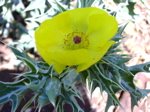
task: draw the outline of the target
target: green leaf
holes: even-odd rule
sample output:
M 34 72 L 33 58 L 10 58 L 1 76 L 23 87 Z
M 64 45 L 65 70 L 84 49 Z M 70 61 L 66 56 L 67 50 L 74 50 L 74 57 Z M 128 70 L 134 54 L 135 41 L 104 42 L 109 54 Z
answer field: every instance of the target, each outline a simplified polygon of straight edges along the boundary
M 23 91 L 27 88 L 23 85 L 15 86 L 3 85 L 1 81 L 0 85 L 0 89 L 1 87 L 0 92 L 0 99 L 3 98 L 7 97 L 12 94 L 17 93 L 21 91 Z
M 12 95 L 11 95 L 9 99 L 11 100 L 12 104 L 11 112 L 15 112 L 16 111 L 18 106 L 20 102 L 18 98 L 18 95 L 14 94 Z
M 56 3 L 59 10 L 59 12 L 63 12 L 67 10 L 62 3 L 58 2 L 59 1 L 55 0 L 55 4 Z
M 103 58 L 105 60 L 104 63 L 103 68 L 105 65 L 105 71 L 107 71 L 106 66 L 109 68 L 109 73 L 110 71 L 112 75 L 109 78 L 114 81 L 118 84 L 120 85 L 118 87 L 116 84 L 116 88 L 112 87 L 112 89 L 114 92 L 115 93 L 120 90 L 127 91 L 130 93 L 131 97 L 131 101 L 132 103 L 131 107 L 133 110 L 134 105 L 137 105 L 137 103 L 140 99 L 146 95 L 146 92 L 143 90 L 139 90 L 139 89 L 135 87 L 134 82 L 133 84 L 134 73 L 140 72 L 142 67 L 143 71 L 145 67 L 147 67 L 146 70 L 148 70 L 150 66 L 149 67 L 149 63 L 143 65 L 130 67 L 129 68 L 124 65 L 126 64 L 123 64 L 127 61 L 124 59 L 124 55 L 119 56 L 118 54 L 114 55 L 113 57 L 108 55 Z M 107 74 L 105 74 L 105 76 L 110 76 Z M 110 83 L 109 85 L 111 86 Z M 139 68 L 141 69 L 138 69 Z M 105 83 L 106 85 L 106 82 Z M 119 88 L 120 87 L 122 88 Z
M 28 89 L 24 86 L 20 86 L 16 87 L 10 86 L 10 87 L 6 85 L 5 84 L 5 88 L 1 89 L 0 92 L 0 104 L 3 104 L 9 101 L 13 102 L 12 103 L 12 110 L 11 108 L 12 112 L 15 112 L 18 106 L 21 99 L 18 98 L 18 96 L 19 96 L 27 90 Z M 1 84 L 0 86 L 1 88 Z
M 134 7 L 136 3 L 137 2 L 129 2 L 128 4 L 130 5 L 127 5 L 127 7 L 129 11 L 129 15 L 134 16 L 135 15 L 134 11 Z
M 58 96 L 59 95 L 60 95 L 61 86 L 61 82 L 56 78 L 54 77 L 52 78 L 47 80 L 46 83 L 45 88 L 45 92 L 48 97 L 49 101 L 54 105 L 52 106 L 55 106 L 56 100 L 56 99 Z
M 113 105 L 114 105 L 114 103 L 111 97 L 108 95 L 107 102 L 106 103 L 105 112 L 108 112 L 109 107 Z
M 34 94 L 30 100 L 22 107 L 21 112 L 25 112 L 23 111 L 28 110 L 26 109 L 30 107 L 28 106 L 32 106 L 31 105 L 35 100 L 36 102 L 36 99 L 38 95 L 39 94 Z
M 37 9 L 41 9 L 45 7 L 45 4 L 46 0 L 34 0 L 32 1 L 31 1 L 29 5 L 28 5 L 24 11 L 28 11 Z
M 1 96 L 0 99 L 0 104 L 3 104 L 9 101 L 9 96 Z
M 41 108 L 49 103 L 49 99 L 47 95 L 43 92 L 38 96 L 38 104 L 39 108 Z
M 60 108 L 60 112 L 64 111 L 63 110 L 63 107 L 62 106 L 66 103 L 67 103 L 72 107 L 73 111 L 74 112 L 81 112 L 79 111 L 83 112 L 83 110 L 79 105 L 76 98 L 78 98 L 82 101 L 83 101 L 80 97 L 77 91 L 78 91 L 78 90 L 74 88 L 66 89 L 64 88 L 66 87 L 62 87 L 61 90 L 61 96 L 59 98 L 59 106 L 57 103 L 57 110 L 58 108 L 57 112 Z
M 70 103 L 73 109 L 73 112 L 85 112 L 83 110 L 78 103 L 76 98 L 72 95 L 71 94 L 70 98 L 72 102 L 73 103 Z M 75 107 L 76 107 L 76 108 L 75 109 Z
M 120 0 L 112 0 L 116 3 L 120 3 Z
M 96 87 L 99 87 L 100 88 L 100 92 L 104 91 L 102 89 L 102 87 L 100 83 L 99 85 L 99 81 L 96 75 L 93 75 L 91 72 L 91 70 L 87 70 L 88 77 L 87 78 L 87 84 L 89 85 L 87 85 L 89 89 L 91 94 L 92 94 Z
M 81 8 L 82 7 L 81 3 L 82 5 L 81 0 L 77 0 L 77 7 L 75 8 Z
M 89 7 L 93 6 L 91 5 L 97 0 L 77 0 L 77 8 Z
M 74 83 L 78 80 L 76 80 L 79 75 L 76 71 L 75 69 L 70 69 L 68 73 L 62 78 L 62 82 L 64 85 L 64 86 L 66 89 L 72 86 L 73 84 L 74 86 L 73 82 Z
M 113 0 L 114 2 L 119 4 L 120 3 L 126 2 L 126 0 Z
M 7 86 L 16 86 L 23 85 L 25 81 L 26 83 L 27 79 L 20 79 L 22 80 L 18 80 L 13 82 L 4 82 L 0 81 L 0 90 L 5 88 Z
M 14 82 L 4 82 L 0 81 L 0 104 L 10 101 L 12 98 L 12 102 L 13 100 L 16 105 L 16 100 L 14 99 L 16 94 L 19 96 L 21 94 L 25 91 L 26 91 L 27 87 L 25 85 L 24 87 L 24 82 L 28 80 L 22 79 Z M 14 106 L 14 109 L 16 109 L 16 106 Z
M 111 65 L 121 69 L 120 66 L 124 66 L 123 62 L 124 63 L 127 63 L 125 62 L 129 61 L 129 57 L 117 54 L 118 55 L 114 54 L 110 54 L 112 55 L 108 55 L 104 57 L 102 61 L 103 61 L 107 63 L 111 64 Z M 123 71 L 124 71 L 124 70 L 123 69 Z
M 85 1 L 83 0 L 77 0 L 77 8 L 80 8 L 85 7 Z
M 135 65 L 128 67 L 129 71 L 130 71 L 134 74 L 138 73 L 139 72 L 150 72 L 150 62 L 146 62 L 146 63 Z
M 98 87 L 101 88 L 101 91 L 106 91 L 108 94 L 108 101 L 106 102 L 109 102 L 106 107 L 106 111 L 108 110 L 109 106 L 114 105 L 120 105 L 121 107 L 119 100 L 116 98 L 115 93 L 119 92 L 120 90 L 127 91 L 129 92 L 132 97 L 131 96 L 132 107 L 137 104 L 137 100 L 138 101 L 142 98 L 145 91 L 138 90 L 135 86 L 133 82 L 134 74 L 131 73 L 125 65 L 124 63 L 128 60 L 124 59 L 124 55 L 121 55 L 117 54 L 111 55 L 107 54 L 103 59 L 103 60 L 91 67 L 90 67 L 88 75 L 88 79 L 92 87 L 90 88 L 94 88 Z
M 121 36 L 125 29 L 128 24 L 127 22 L 126 24 L 120 27 L 119 26 L 118 33 L 120 36 Z
M 24 33 L 29 34 L 28 31 L 25 26 L 24 26 L 20 23 L 16 23 L 16 25 L 17 29 L 21 32 L 19 33 Z
M 91 7 L 92 5 L 96 0 L 86 0 L 87 2 L 86 3 L 86 7 Z
M 114 104 L 120 105 L 120 103 L 118 99 L 116 98 L 114 90 L 113 90 L 111 85 L 116 84 L 112 82 L 114 81 L 110 80 L 106 79 L 108 78 L 104 78 L 104 76 L 100 73 L 101 72 L 97 70 L 97 68 L 92 67 L 91 70 L 93 75 L 97 76 L 97 80 L 99 80 L 99 84 L 102 88 L 102 90 L 107 92 L 109 94 L 107 95 L 111 95 L 110 96 L 114 102 Z M 116 85 L 117 87 L 117 84 Z
M 31 70 L 34 74 L 35 73 L 37 72 L 35 60 L 34 62 L 33 59 L 32 59 L 26 54 L 22 52 L 21 52 L 12 46 L 9 46 L 9 47 L 13 52 L 16 56 L 18 58 L 27 64 L 27 65 Z
M 51 75 L 53 71 L 53 66 L 52 65 L 48 65 L 47 63 L 39 61 L 38 63 L 37 61 L 37 67 L 39 76 L 41 74 L 45 76 L 47 75 Z
M 56 102 L 57 106 L 56 104 L 56 108 L 55 106 L 57 112 L 64 112 L 63 106 L 64 104 L 64 97 L 59 96 Z
M 28 83 L 26 83 L 26 86 L 30 89 L 35 92 L 39 92 L 42 88 L 43 89 L 44 86 L 46 82 L 47 78 L 48 77 L 44 77 L 41 79 L 36 79 Z
M 114 36 L 112 40 L 116 41 L 117 42 L 118 42 L 125 37 L 122 36 L 122 34 L 124 30 L 128 24 L 128 23 L 124 25 L 119 27 L 118 30 L 117 34 Z M 115 44 L 115 46 L 118 46 L 118 44 Z M 120 43 L 119 42 L 119 44 L 120 44 Z

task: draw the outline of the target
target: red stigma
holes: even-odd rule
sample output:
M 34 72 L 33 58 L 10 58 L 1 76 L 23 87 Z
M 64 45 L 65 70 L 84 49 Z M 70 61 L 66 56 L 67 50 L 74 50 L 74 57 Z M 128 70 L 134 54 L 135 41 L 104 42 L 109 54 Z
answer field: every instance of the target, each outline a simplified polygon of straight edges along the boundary
M 73 39 L 73 40 L 75 44 L 79 44 L 81 41 L 81 37 L 77 36 L 76 35 Z

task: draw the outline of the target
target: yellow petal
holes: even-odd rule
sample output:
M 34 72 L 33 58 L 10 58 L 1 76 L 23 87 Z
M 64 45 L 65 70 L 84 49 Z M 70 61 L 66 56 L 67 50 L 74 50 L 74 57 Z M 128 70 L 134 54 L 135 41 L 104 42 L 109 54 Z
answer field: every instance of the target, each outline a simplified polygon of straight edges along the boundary
M 95 51 L 91 51 L 91 57 L 93 57 L 89 59 L 91 60 L 89 60 L 83 64 L 82 64 L 77 67 L 77 71 L 79 72 L 85 70 L 91 66 L 92 65 L 99 61 L 106 53 L 110 47 L 111 46 L 116 42 L 113 41 L 108 41 L 104 46 L 97 51 L 93 52 Z
M 106 42 L 112 38 L 115 34 L 117 32 L 118 26 L 116 19 L 112 16 L 108 15 L 106 12 L 102 14 L 97 14 L 90 16 L 88 26 L 88 31 L 87 33 L 90 44 L 89 43 L 89 48 L 95 48 L 99 46 L 100 47 L 101 47 L 106 44 Z M 95 23 L 96 20 L 96 25 Z
M 65 23 L 64 26 L 62 25 L 64 22 L 62 21 L 60 21 L 61 23 L 58 22 L 54 19 L 50 19 L 45 21 L 40 25 L 40 27 L 36 29 L 35 34 L 35 42 L 44 47 L 49 46 L 54 46 L 62 44 L 62 42 L 65 37 L 67 33 L 72 31 L 71 27 L 68 26 L 72 24 L 70 24 L 65 21 Z M 63 18 L 61 19 L 63 20 Z
M 66 66 L 55 62 L 55 63 L 52 64 L 55 70 L 58 74 L 62 73 Z
M 91 15 L 95 14 L 99 14 L 104 13 L 104 11 L 97 8 L 91 7 L 87 8 L 78 8 L 74 10 L 70 10 L 63 13 L 61 13 L 51 19 L 49 19 L 45 21 L 41 24 L 39 28 L 36 29 L 35 33 L 36 41 L 39 43 L 48 43 L 50 42 L 46 40 L 48 39 L 53 39 L 53 38 L 57 39 L 64 38 L 64 34 L 65 35 L 73 31 L 78 31 L 83 32 L 87 31 L 87 25 L 88 19 Z M 51 40 L 51 44 L 53 41 L 54 40 Z M 44 36 L 44 40 L 43 38 Z
M 47 51 L 48 47 L 44 47 L 40 45 L 37 43 L 36 42 L 36 47 L 39 53 L 42 57 L 48 64 L 52 64 L 53 61 L 52 61 L 50 57 L 51 57 L 50 54 L 47 53 Z
M 61 64 L 53 60 L 53 55 L 50 53 L 49 53 L 48 49 L 49 51 L 48 47 L 44 48 L 39 45 L 37 45 L 37 48 L 40 52 L 40 54 L 43 58 L 48 64 L 53 65 L 54 68 L 56 72 L 60 74 L 64 69 L 65 69 L 66 65 Z M 54 55 L 54 57 L 55 57 L 55 56 Z
M 51 57 L 49 57 L 50 59 L 55 61 L 61 64 L 66 64 L 64 65 L 71 66 L 81 64 L 86 62 L 87 60 L 88 62 L 89 56 L 89 51 L 86 49 L 69 50 L 67 50 L 59 48 L 52 48 L 54 49 L 49 49 L 49 51 L 47 51 L 48 55 L 49 53 Z
M 89 8 L 80 8 L 72 10 L 67 11 L 60 14 L 59 14 L 51 19 L 49 19 L 45 21 L 41 24 L 39 28 L 36 29 L 35 34 L 35 40 L 37 49 L 39 53 L 46 62 L 54 65 L 54 69 L 59 73 L 60 73 L 64 70 L 66 66 L 78 66 L 77 70 L 81 71 L 86 69 L 93 64 L 100 60 L 104 55 L 112 44 L 109 40 L 113 37 L 117 30 L 117 23 L 114 17 L 110 16 L 104 11 L 100 9 L 91 7 Z M 65 48 L 65 39 L 69 37 L 66 36 L 75 32 L 82 33 L 86 34 L 89 46 L 85 48 L 80 47 L 77 49 L 70 49 L 69 44 L 70 46 L 69 42 Z
M 86 8 L 78 8 L 74 10 L 67 11 L 66 13 L 68 13 L 70 15 L 72 23 L 73 27 L 72 25 L 74 31 L 86 32 L 88 28 L 88 20 L 91 15 L 96 14 L 101 14 L 105 12 L 101 10 L 98 8 L 92 7 L 88 7 Z

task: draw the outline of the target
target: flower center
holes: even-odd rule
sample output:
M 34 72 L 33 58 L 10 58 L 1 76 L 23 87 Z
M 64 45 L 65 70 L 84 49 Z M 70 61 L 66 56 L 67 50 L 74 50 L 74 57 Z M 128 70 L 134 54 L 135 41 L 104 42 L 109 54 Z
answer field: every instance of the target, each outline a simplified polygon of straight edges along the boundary
M 73 40 L 75 44 L 79 44 L 81 41 L 81 37 L 79 36 L 75 36 L 73 39 Z
M 87 48 L 89 44 L 89 42 L 86 35 L 84 34 L 86 33 L 80 32 L 73 32 L 68 34 L 67 34 L 64 40 L 64 48 L 69 49 L 74 49 Z

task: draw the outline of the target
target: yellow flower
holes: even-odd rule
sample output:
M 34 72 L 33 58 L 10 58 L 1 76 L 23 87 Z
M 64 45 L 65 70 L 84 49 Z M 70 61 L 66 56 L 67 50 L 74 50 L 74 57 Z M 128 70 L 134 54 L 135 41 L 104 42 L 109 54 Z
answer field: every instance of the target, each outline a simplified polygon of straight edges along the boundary
M 87 8 L 79 8 L 61 13 L 51 19 L 49 19 L 45 21 L 41 24 L 39 28 L 37 28 L 35 32 L 35 36 L 36 46 L 39 53 L 48 64 L 52 64 L 57 72 L 60 73 L 68 66 L 71 67 L 76 67 L 77 71 L 79 72 L 84 70 L 88 68 L 92 65 L 99 61 L 104 55 L 110 47 L 115 42 L 110 39 L 115 35 L 117 31 L 118 25 L 114 17 L 110 15 L 103 10 L 97 8 L 91 7 Z

